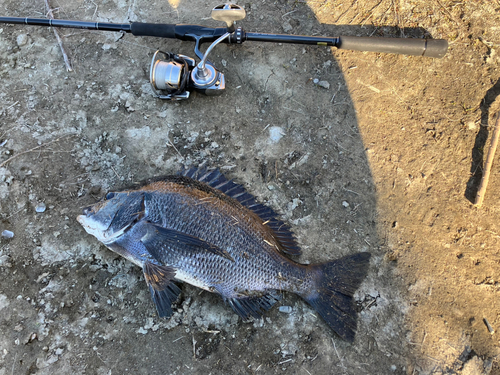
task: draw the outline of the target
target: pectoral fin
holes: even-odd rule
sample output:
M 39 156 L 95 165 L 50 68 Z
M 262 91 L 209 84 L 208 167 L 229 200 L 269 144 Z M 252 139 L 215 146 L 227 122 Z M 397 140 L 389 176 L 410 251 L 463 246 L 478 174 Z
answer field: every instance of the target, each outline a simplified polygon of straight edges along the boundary
M 176 230 L 162 227 L 148 222 L 147 227 L 147 234 L 140 240 L 155 259 L 161 259 L 160 249 L 166 244 L 191 251 L 206 251 L 226 258 L 234 262 L 234 260 L 227 251 L 205 241 L 204 240 Z
M 170 317 L 173 313 L 171 306 L 177 299 L 180 293 L 180 290 L 174 282 L 172 281 L 175 276 L 175 269 L 171 267 L 159 265 L 149 262 L 145 262 L 143 268 L 144 276 L 150 291 L 158 313 L 160 317 L 164 317 L 166 318 Z

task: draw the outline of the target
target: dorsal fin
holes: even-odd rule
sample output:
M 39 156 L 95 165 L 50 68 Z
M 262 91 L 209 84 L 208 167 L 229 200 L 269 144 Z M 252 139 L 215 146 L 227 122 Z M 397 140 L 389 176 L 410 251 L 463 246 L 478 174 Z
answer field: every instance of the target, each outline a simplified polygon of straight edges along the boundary
M 178 175 L 187 177 L 205 183 L 232 198 L 236 200 L 245 207 L 249 209 L 259 216 L 268 227 L 272 229 L 273 235 L 282 247 L 283 252 L 292 255 L 299 255 L 301 252 L 289 225 L 278 219 L 278 215 L 273 209 L 258 202 L 255 197 L 247 192 L 244 187 L 228 179 L 217 169 L 209 170 L 205 168 L 192 168 L 179 171 Z

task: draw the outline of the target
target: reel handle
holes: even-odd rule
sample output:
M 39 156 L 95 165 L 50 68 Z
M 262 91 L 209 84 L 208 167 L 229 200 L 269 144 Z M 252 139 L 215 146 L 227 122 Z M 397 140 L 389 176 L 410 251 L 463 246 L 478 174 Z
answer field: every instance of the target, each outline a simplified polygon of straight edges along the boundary
M 442 58 L 446 53 L 448 48 L 448 44 L 447 40 L 439 39 L 425 39 L 403 38 L 364 37 L 348 36 L 340 36 L 337 49 L 344 49 L 362 51 L 412 55 L 438 58 Z

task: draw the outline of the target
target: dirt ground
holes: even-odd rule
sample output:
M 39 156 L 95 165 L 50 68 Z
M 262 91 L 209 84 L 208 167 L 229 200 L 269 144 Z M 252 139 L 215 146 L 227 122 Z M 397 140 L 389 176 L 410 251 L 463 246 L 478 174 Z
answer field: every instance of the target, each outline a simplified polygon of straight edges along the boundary
M 194 56 L 192 43 L 76 29 L 59 30 L 75 71 L 67 72 L 52 29 L 0 24 L 0 231 L 13 231 L 13 238 L 0 237 L 0 375 L 15 374 L 458 374 L 500 374 L 500 208 L 500 161 L 497 155 L 483 206 L 479 210 L 473 204 L 500 99 L 499 45 L 500 41 L 500 1 L 417 0 L 317 1 L 246 1 L 247 18 L 239 23 L 248 31 L 332 36 L 341 35 L 448 38 L 450 51 L 441 59 L 336 50 L 324 47 L 257 43 L 217 46 L 211 59 L 226 75 L 227 90 L 221 97 L 207 97 L 194 93 L 189 101 L 173 103 L 153 98 L 149 85 L 149 62 L 156 48 Z M 174 173 L 183 166 L 217 167 L 277 211 L 291 224 L 303 251 L 299 262 L 321 262 L 363 250 L 373 253 L 369 275 L 355 295 L 359 311 L 358 334 L 353 345 L 339 339 L 301 298 L 286 294 L 280 305 L 293 307 L 289 315 L 274 307 L 261 322 L 243 323 L 217 296 L 186 285 L 171 320 L 158 319 L 140 269 L 103 247 L 74 220 L 83 207 L 93 203 L 109 190 L 154 176 Z M 196 0 L 171 0 L 154 3 L 142 0 L 51 0 L 56 18 L 123 23 L 132 21 L 221 25 L 208 17 L 215 2 Z M 45 17 L 44 1 L 0 0 L 2 16 Z

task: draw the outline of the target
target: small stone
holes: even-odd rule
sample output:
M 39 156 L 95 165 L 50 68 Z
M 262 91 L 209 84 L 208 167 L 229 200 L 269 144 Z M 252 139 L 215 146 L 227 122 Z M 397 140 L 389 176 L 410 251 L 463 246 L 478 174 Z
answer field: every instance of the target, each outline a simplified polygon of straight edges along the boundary
M 46 208 L 46 207 L 45 203 L 42 202 L 38 204 L 35 208 L 35 209 L 37 213 L 41 213 L 45 212 Z
M 2 237 L 7 238 L 12 238 L 14 237 L 14 233 L 8 230 L 4 230 L 2 233 Z
M 343 201 L 342 204 L 345 208 L 349 207 L 350 206 L 348 202 L 347 201 Z
M 326 89 L 329 89 L 330 87 L 330 83 L 327 81 L 319 81 L 317 84 L 317 85 Z
M 28 35 L 26 34 L 21 34 L 17 36 L 17 42 L 18 46 L 23 46 L 27 44 L 28 42 Z
M 114 42 L 113 44 L 105 43 L 104 45 L 103 43 L 102 49 L 104 50 L 117 49 L 117 46 Z
M 473 131 L 477 129 L 477 126 L 475 122 L 473 121 L 471 121 L 467 123 L 467 126 L 469 130 L 473 130 Z
M 49 365 L 54 363 L 58 361 L 59 358 L 55 355 L 51 355 L 47 358 L 46 363 Z
M 315 78 L 314 80 L 313 78 L 313 83 L 316 84 L 320 83 L 319 82 L 319 79 Z
M 269 128 L 269 139 L 271 143 L 278 143 L 280 140 L 285 134 L 284 130 L 281 127 L 273 126 Z
M 290 314 L 292 311 L 292 307 L 290 306 L 280 306 L 279 309 L 280 312 Z
M 392 370 L 390 371 L 394 371 L 393 372 L 397 370 L 397 366 L 395 365 L 391 365 L 390 369 Z
M 293 28 L 289 22 L 287 21 L 285 21 L 282 26 L 284 31 L 286 32 L 284 33 L 287 33 L 293 30 Z
M 91 195 L 99 195 L 101 191 L 101 186 L 97 185 L 92 185 L 94 186 L 91 186 L 88 192 Z

